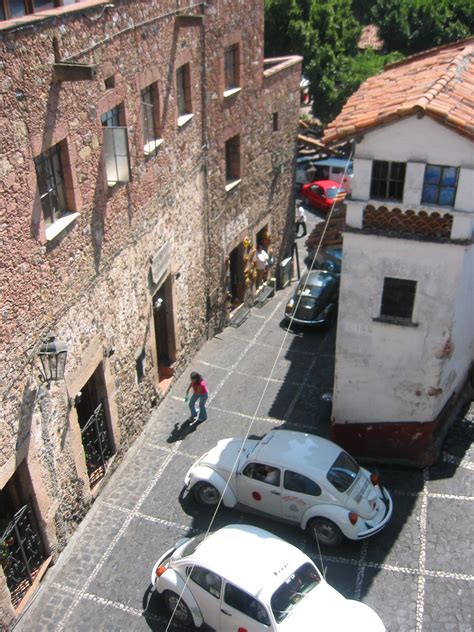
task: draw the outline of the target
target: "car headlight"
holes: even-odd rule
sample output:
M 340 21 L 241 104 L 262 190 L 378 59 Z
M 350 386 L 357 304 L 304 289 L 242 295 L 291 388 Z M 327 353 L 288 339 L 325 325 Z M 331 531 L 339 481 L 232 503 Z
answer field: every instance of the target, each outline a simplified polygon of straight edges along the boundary
M 294 303 L 295 303 L 293 298 L 291 298 L 289 302 L 287 304 L 286 308 L 288 311 L 292 311 L 294 307 Z

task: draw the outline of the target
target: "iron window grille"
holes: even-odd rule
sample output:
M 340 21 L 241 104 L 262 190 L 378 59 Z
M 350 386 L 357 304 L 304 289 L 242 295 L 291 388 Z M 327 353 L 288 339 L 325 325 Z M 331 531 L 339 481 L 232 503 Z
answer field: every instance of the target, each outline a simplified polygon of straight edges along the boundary
M 46 223 L 53 223 L 61 217 L 68 210 L 66 200 L 65 186 L 61 160 L 61 154 L 60 145 L 56 145 L 39 156 L 35 158 L 35 165 L 41 203 L 44 217 Z
M 241 178 L 240 153 L 240 136 L 236 135 L 225 142 L 226 183 L 228 184 Z
M 158 102 L 156 90 L 152 84 L 141 90 L 141 103 L 143 126 L 143 132 L 144 150 L 145 156 L 156 155 L 159 145 L 155 142 L 159 137 L 156 123 L 159 119 Z
M 406 168 L 406 163 L 397 162 L 379 161 L 373 161 L 370 198 L 403 201 L 403 196 Z
M 189 64 L 185 64 L 176 70 L 177 87 L 178 117 L 185 116 L 192 113 L 191 93 L 190 86 L 190 68 Z
M 231 90 L 239 87 L 239 46 L 237 43 L 226 48 L 224 54 L 225 87 L 225 90 Z
M 381 318 L 396 319 L 400 319 L 411 322 L 413 313 L 417 284 L 415 280 L 410 280 L 387 277 L 384 280 L 380 314 Z
M 457 188 L 459 169 L 455 167 L 435 165 L 426 165 L 423 185 L 422 198 L 421 203 L 433 204 L 445 206 L 454 206 L 455 199 Z
M 102 115 L 101 120 L 103 128 L 104 141 L 105 166 L 108 185 L 112 187 L 119 183 L 127 183 L 131 180 L 130 172 L 127 127 L 121 125 L 122 113 L 120 107 L 116 107 Z

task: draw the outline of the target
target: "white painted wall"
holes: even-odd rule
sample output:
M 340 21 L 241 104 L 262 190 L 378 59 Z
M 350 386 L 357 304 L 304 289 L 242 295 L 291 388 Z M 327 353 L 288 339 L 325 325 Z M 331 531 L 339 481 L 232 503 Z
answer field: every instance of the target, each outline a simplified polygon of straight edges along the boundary
M 427 117 L 420 119 L 412 116 L 373 130 L 365 134 L 363 140 L 355 146 L 355 154 L 358 158 L 417 162 L 474 168 L 474 144 L 468 139 L 449 128 Z
M 362 141 L 355 145 L 354 172 L 352 195 L 353 200 L 369 200 L 372 165 L 372 160 L 382 160 L 407 162 L 403 204 L 408 207 L 415 208 L 421 204 L 421 196 L 425 164 L 437 164 L 460 167 L 458 186 L 454 209 L 461 211 L 474 212 L 474 143 L 451 129 L 427 117 L 420 119 L 413 116 L 371 131 L 365 134 Z M 447 207 L 433 207 L 433 210 L 439 210 Z
M 404 421 L 426 421 L 435 418 L 451 393 L 447 391 L 447 383 L 451 378 L 450 388 L 454 388 L 462 378 L 462 373 L 473 357 L 472 269 L 474 264 L 472 250 L 465 246 L 397 239 L 347 232 L 344 236 L 344 259 L 341 283 L 336 352 L 336 368 L 333 413 L 337 422 Z M 418 284 L 413 318 L 419 327 L 407 327 L 372 321 L 379 316 L 384 276 L 416 280 Z M 450 360 L 438 357 L 449 337 L 453 340 L 455 352 Z M 438 396 L 427 395 L 430 389 L 444 388 Z

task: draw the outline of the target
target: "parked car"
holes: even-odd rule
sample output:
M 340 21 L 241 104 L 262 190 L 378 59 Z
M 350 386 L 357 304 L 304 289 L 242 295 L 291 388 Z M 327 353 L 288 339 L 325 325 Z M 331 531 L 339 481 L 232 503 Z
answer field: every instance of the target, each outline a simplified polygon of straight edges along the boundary
M 297 158 L 296 171 L 296 182 L 301 185 L 316 180 L 332 180 L 340 184 L 342 189 L 347 193 L 350 194 L 352 190 L 353 170 L 353 164 L 351 160 L 336 158 L 331 158 L 315 160 L 314 157 L 305 156 Z
M 168 610 L 180 627 L 200 627 L 205 624 L 214 630 L 225 632 L 247 631 L 308 632 L 318 629 L 327 632 L 350 630 L 354 632 L 383 632 L 385 628 L 379 616 L 367 605 L 344 597 L 328 584 L 312 561 L 300 550 L 265 530 L 247 525 L 230 525 L 206 536 L 202 534 L 190 539 L 184 538 L 158 560 L 153 569 L 151 579 L 152 588 L 162 595 Z
M 335 444 L 318 436 L 287 430 L 273 430 L 260 440 L 232 438 L 222 440 L 193 464 L 186 474 L 185 486 L 202 506 L 215 507 L 222 496 L 222 504 L 231 508 L 239 504 L 244 510 L 255 511 L 298 525 L 309 533 L 322 544 L 335 546 L 345 537 L 352 540 L 359 540 L 377 534 L 390 520 L 393 506 L 391 496 L 380 484 L 377 476 L 360 467 L 350 455 Z
M 333 205 L 337 206 L 342 203 L 346 196 L 346 194 L 337 182 L 330 180 L 319 180 L 303 185 L 300 196 L 304 204 L 309 204 L 324 212 L 329 212 Z
M 328 247 L 320 249 L 316 258 L 316 264 L 319 269 L 326 270 L 335 274 L 341 274 L 342 260 L 343 255 L 342 246 L 328 246 Z M 310 253 L 308 249 L 308 257 Z
M 297 286 L 294 294 L 287 304 L 285 310 L 285 319 L 294 323 L 315 326 L 329 324 L 333 319 L 336 314 L 339 290 L 339 276 L 326 270 L 313 270 L 302 276 Z

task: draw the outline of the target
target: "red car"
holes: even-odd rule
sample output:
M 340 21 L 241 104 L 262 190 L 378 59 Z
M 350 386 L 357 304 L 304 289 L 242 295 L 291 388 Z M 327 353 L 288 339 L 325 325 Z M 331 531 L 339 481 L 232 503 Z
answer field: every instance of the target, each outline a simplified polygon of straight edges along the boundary
M 328 212 L 334 204 L 337 206 L 345 199 L 346 193 L 341 189 L 341 185 L 334 181 L 330 180 L 319 180 L 303 185 L 301 192 L 301 197 L 304 203 L 309 204 L 324 212 Z

